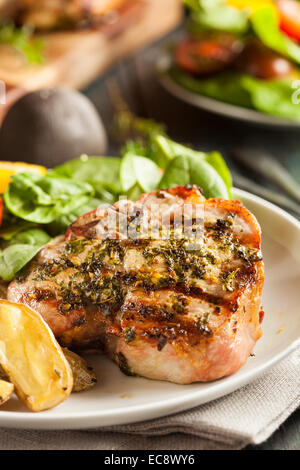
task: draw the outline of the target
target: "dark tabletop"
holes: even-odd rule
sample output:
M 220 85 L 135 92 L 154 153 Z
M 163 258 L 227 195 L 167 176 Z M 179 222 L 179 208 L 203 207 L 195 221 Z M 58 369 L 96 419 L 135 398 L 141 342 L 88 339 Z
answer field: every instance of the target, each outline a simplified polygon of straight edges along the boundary
M 231 158 L 231 154 L 234 148 L 245 148 L 254 147 L 263 148 L 273 154 L 290 172 L 300 184 L 300 130 L 284 130 L 261 127 L 218 116 L 195 108 L 183 103 L 169 95 L 160 85 L 153 71 L 153 66 L 160 44 L 155 44 L 145 50 L 141 51 L 133 57 L 121 62 L 100 79 L 89 86 L 85 91 L 87 95 L 95 104 L 109 133 L 111 131 L 114 113 L 114 109 L 108 89 L 108 83 L 116 83 L 122 96 L 136 114 L 145 117 L 150 117 L 166 125 L 168 134 L 174 139 L 191 145 L 202 150 L 217 150 L 221 151 L 231 169 L 238 169 Z M 250 446 L 246 449 L 286 449 L 291 450 L 300 449 L 300 410 L 298 410 L 264 443 L 258 446 Z M 238 168 L 239 172 L 251 178 L 258 183 L 272 188 L 272 184 L 255 174 L 250 174 L 242 168 Z M 110 155 L 118 155 L 119 143 L 111 137 L 110 148 Z M 169 37 L 167 41 L 173 39 Z

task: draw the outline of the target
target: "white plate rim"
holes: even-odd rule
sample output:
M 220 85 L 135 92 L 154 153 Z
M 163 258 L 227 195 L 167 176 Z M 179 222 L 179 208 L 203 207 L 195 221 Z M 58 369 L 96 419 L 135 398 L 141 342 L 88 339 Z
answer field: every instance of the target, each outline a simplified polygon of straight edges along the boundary
M 57 429 L 89 429 L 117 425 L 127 424 L 156 418 L 160 416 L 165 416 L 192 408 L 200 404 L 203 404 L 226 395 L 251 382 L 292 352 L 300 345 L 300 336 L 283 350 L 253 370 L 247 371 L 244 375 L 236 376 L 233 374 L 228 382 L 214 382 L 214 390 L 213 397 L 209 396 L 205 399 L 199 400 L 199 391 L 190 392 L 180 398 L 164 399 L 154 404 L 124 406 L 124 408 L 113 410 L 106 410 L 83 412 L 62 413 L 58 415 L 51 415 L 46 413 L 16 412 L 6 411 L 0 414 L 0 426 L 9 428 L 32 429 L 42 429 L 46 430 Z M 242 190 L 234 189 L 234 195 L 246 202 L 251 201 L 261 206 L 278 215 L 291 225 L 293 229 L 298 230 L 300 235 L 300 222 L 288 213 L 269 202 L 259 197 Z
M 300 127 L 300 123 L 290 120 L 274 116 L 252 109 L 250 109 L 224 102 L 196 93 L 186 89 L 171 78 L 171 76 L 167 73 L 171 63 L 171 57 L 166 53 L 159 56 L 156 63 L 156 67 L 158 74 L 158 79 L 164 89 L 180 100 L 196 107 L 218 115 L 224 116 L 232 119 L 250 122 L 254 124 L 262 126 L 277 127 L 296 129 Z

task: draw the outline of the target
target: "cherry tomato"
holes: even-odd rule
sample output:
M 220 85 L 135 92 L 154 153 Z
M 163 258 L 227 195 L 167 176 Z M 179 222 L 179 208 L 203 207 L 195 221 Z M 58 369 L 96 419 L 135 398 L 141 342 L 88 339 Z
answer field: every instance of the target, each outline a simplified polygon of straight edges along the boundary
M 296 39 L 300 41 L 300 3 L 296 0 L 279 0 L 276 2 L 276 6 L 279 12 L 280 18 L 280 26 L 283 31 L 291 37 Z
M 179 44 L 176 49 L 175 56 L 177 65 L 192 74 L 200 76 L 212 74 L 221 71 L 232 64 L 243 47 L 241 41 L 234 36 L 229 34 L 221 33 L 223 34 L 218 34 L 210 35 L 204 38 L 197 39 L 191 38 L 186 39 Z

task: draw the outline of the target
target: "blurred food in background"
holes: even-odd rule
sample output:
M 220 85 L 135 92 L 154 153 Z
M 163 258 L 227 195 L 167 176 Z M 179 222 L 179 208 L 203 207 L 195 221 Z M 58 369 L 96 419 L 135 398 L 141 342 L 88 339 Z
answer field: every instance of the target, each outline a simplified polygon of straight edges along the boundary
M 90 26 L 98 23 L 102 20 L 104 15 L 111 13 L 117 9 L 123 4 L 128 3 L 127 0 L 44 0 L 40 1 L 32 0 L 4 0 L 0 3 L 2 19 L 14 21 L 18 25 L 26 25 L 37 30 L 41 30 L 64 29 L 72 27 Z
M 186 35 L 175 47 L 174 62 L 170 71 L 171 77 L 179 84 L 190 91 L 221 101 L 293 120 L 300 121 L 300 108 L 293 98 L 297 92 L 297 82 L 300 78 L 299 68 L 300 62 L 300 1 L 293 0 L 184 0 L 190 11 L 186 26 Z
M 116 61 L 171 30 L 182 20 L 182 5 L 180 0 L 107 0 L 0 0 L 0 78 L 6 85 L 6 95 L 7 107 L 0 106 L 0 122 L 10 105 L 26 92 L 59 85 L 79 89 L 87 85 Z

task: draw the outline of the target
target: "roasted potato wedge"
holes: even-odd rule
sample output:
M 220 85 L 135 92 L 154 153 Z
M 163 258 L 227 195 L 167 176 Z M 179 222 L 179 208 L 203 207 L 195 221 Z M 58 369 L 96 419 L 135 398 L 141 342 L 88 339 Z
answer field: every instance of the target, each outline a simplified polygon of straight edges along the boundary
M 77 354 L 67 348 L 62 348 L 64 354 L 71 368 L 73 377 L 73 387 L 72 392 L 79 392 L 87 390 L 93 387 L 97 382 L 96 374 L 92 368 L 88 366 L 85 360 Z M 8 377 L 4 370 L 0 364 L 0 380 L 8 380 Z
M 97 381 L 95 373 L 91 367 L 89 367 L 84 359 L 75 353 L 66 348 L 63 348 L 63 352 L 71 367 L 73 375 L 73 392 L 79 392 L 87 390 L 94 386 Z
M 8 380 L 8 378 L 5 372 L 1 366 L 0 364 L 0 380 Z
M 24 305 L 12 303 L 5 300 L 0 300 L 0 363 L 10 381 L 14 384 L 16 393 L 22 402 L 33 411 L 42 411 L 53 407 L 64 401 L 72 391 L 73 383 L 72 370 L 52 332 L 40 315 Z
M 14 387 L 12 383 L 2 380 L 0 380 L 0 406 L 3 404 L 7 401 L 8 401 L 12 394 L 14 390 Z

